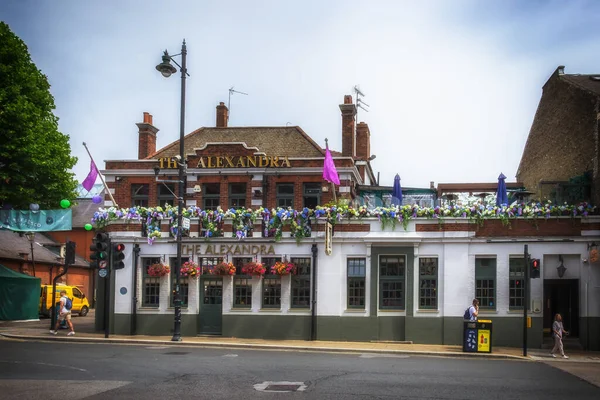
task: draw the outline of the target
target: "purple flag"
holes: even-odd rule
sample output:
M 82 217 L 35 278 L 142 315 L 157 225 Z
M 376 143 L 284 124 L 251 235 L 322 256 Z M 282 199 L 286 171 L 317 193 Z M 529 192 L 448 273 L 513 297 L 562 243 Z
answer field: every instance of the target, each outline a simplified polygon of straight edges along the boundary
M 323 171 L 323 179 L 329 182 L 331 182 L 337 185 L 340 185 L 340 182 L 336 168 L 329 149 L 326 149 Z
M 91 160 L 90 171 L 88 175 L 84 181 L 82 182 L 82 186 L 89 192 L 92 188 L 95 183 L 96 180 L 98 175 L 98 171 L 96 166 L 93 160 Z

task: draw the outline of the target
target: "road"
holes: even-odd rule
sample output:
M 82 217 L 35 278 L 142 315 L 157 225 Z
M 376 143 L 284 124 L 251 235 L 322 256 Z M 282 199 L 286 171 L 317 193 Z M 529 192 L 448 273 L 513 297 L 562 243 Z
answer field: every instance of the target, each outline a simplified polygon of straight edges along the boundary
M 524 361 L 477 359 L 464 359 L 366 354 L 344 354 L 204 348 L 179 346 L 154 346 L 22 341 L 2 339 L 0 343 L 0 398 L 5 399 L 160 399 L 230 399 L 269 398 L 336 399 L 543 399 L 600 399 L 600 389 L 561 370 L 543 363 Z M 260 392 L 265 389 L 305 389 L 301 392 L 269 393 Z M 270 382 L 285 381 L 284 386 L 268 386 Z

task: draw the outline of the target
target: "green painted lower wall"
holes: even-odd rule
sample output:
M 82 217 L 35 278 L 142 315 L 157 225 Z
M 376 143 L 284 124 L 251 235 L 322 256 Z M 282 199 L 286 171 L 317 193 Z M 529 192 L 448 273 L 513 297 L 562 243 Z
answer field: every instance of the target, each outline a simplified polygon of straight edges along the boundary
M 437 317 L 433 318 L 421 317 L 412 317 L 406 316 L 406 340 L 422 344 L 438 344 L 442 343 L 443 323 L 443 318 Z
M 310 340 L 310 316 L 280 315 L 230 315 L 224 314 L 222 322 L 222 336 L 226 337 L 249 338 L 256 338 L 282 340 L 286 339 L 291 340 Z
M 405 337 L 405 317 L 398 316 L 394 317 L 381 317 L 377 318 L 379 333 L 377 340 L 384 341 L 402 341 L 407 340 Z
M 579 328 L 580 342 L 584 348 L 584 349 L 592 351 L 600 351 L 600 317 L 590 317 L 586 318 L 579 318 Z
M 137 314 L 137 323 L 136 330 L 138 335 L 165 336 L 169 336 L 173 334 L 174 324 L 174 314 Z M 131 335 L 131 314 L 114 314 L 113 322 L 110 330 L 112 334 L 123 335 Z M 181 332 L 182 336 L 197 336 L 197 315 L 187 315 L 183 314 L 181 318 Z
M 318 317 L 317 321 L 317 340 L 342 341 L 365 341 L 378 340 L 378 321 L 372 317 L 339 317 L 330 316 L 326 317 Z

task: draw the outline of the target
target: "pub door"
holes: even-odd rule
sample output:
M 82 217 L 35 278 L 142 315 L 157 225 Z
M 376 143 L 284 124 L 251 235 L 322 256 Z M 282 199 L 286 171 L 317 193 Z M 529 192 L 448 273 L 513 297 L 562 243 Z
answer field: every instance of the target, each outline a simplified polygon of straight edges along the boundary
M 562 317 L 564 329 L 570 332 L 570 337 L 579 337 L 579 281 L 576 279 L 553 279 L 544 281 L 544 331 L 545 335 L 551 335 L 551 327 L 556 313 L 560 313 Z
M 222 277 L 214 276 L 201 276 L 200 286 L 201 292 L 199 318 L 199 325 L 198 330 L 200 334 L 211 335 L 222 335 L 222 302 L 223 282 Z

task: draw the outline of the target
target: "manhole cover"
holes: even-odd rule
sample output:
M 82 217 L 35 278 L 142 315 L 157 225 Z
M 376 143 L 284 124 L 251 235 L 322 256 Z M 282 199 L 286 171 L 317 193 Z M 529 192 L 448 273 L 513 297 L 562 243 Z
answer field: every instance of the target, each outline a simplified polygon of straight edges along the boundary
M 169 355 L 185 355 L 190 353 L 188 352 L 167 352 L 162 354 Z
M 254 387 L 257 391 L 272 392 L 288 392 L 303 391 L 307 389 L 306 385 L 302 382 L 294 382 L 282 381 L 278 382 L 268 381 L 259 384 L 255 384 Z

